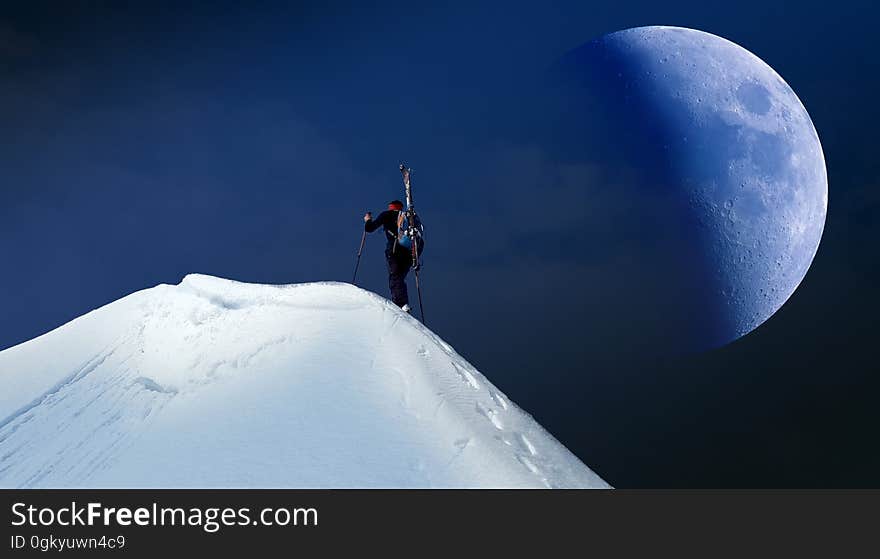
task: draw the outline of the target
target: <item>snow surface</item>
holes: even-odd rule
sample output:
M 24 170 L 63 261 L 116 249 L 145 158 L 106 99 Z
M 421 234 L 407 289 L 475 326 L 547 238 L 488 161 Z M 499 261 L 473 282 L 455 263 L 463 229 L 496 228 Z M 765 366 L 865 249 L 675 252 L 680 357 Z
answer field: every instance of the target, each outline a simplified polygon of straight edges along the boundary
M 41 337 L 0 353 L 0 487 L 297 487 L 301 488 L 544 487 L 609 487 L 440 338 L 385 299 L 346 283 L 315 283 L 278 286 L 247 284 L 201 275 L 189 275 L 177 286 L 163 285 L 137 292 L 85 315 Z

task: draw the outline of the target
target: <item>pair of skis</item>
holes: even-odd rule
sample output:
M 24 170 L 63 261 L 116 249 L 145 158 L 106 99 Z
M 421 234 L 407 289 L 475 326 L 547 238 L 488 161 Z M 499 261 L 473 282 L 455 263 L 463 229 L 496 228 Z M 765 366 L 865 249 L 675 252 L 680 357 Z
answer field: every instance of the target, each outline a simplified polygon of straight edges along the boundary
M 411 242 L 412 264 L 418 296 L 420 314 L 422 323 L 426 324 L 421 294 L 419 273 L 420 269 L 419 254 L 418 250 L 421 231 L 416 227 L 417 219 L 417 215 L 413 204 L 411 184 L 411 177 L 412 169 L 405 166 L 402 162 L 399 167 L 401 172 L 405 188 L 406 200 L 406 211 L 408 230 L 404 233 L 409 236 Z
M 413 202 L 411 184 L 411 177 L 412 169 L 405 166 L 402 162 L 399 167 L 401 172 L 404 184 L 406 197 L 406 208 L 405 213 L 407 220 L 407 231 L 403 232 L 411 239 L 412 267 L 414 274 L 419 304 L 419 309 L 422 323 L 426 324 L 422 299 L 419 274 L 420 266 L 418 249 L 421 232 L 416 226 L 417 216 Z M 366 237 L 366 231 L 364 231 L 362 236 L 357 254 L 357 258 L 352 283 L 354 284 L 356 279 L 360 261 L 364 246 Z

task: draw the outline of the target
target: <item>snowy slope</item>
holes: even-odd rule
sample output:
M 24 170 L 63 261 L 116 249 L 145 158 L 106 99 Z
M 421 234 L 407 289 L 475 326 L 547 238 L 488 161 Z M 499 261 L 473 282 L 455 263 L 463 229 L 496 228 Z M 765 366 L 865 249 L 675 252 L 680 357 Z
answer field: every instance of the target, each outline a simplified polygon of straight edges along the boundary
M 193 274 L 176 286 L 162 285 L 133 294 L 79 318 L 43 336 L 0 353 L 0 487 L 604 487 L 605 483 L 438 337 L 381 297 L 344 283 L 319 283 L 278 286 L 247 284 Z

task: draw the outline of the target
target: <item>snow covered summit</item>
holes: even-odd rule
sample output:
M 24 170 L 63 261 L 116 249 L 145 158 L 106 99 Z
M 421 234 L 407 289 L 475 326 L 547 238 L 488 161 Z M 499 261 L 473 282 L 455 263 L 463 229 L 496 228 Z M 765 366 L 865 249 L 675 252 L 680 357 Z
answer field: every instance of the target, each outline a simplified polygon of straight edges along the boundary
M 126 296 L 40 337 L 0 353 L 0 487 L 608 487 L 602 480 L 498 390 L 441 339 L 381 297 L 348 284 L 318 283 L 278 286 L 247 284 L 200 275 L 189 275 L 178 286 L 162 285 Z

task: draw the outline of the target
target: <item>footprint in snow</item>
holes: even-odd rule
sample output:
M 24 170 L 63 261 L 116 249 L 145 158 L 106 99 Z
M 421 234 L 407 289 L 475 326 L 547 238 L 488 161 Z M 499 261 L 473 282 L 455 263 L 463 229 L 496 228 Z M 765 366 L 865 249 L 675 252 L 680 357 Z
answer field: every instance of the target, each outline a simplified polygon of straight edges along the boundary
M 508 410 L 508 405 L 505 399 L 499 394 L 493 391 L 490 393 L 492 398 L 498 406 L 505 410 Z
M 538 468 L 533 462 L 523 455 L 517 454 L 516 457 L 520 463 L 524 465 L 528 470 L 534 474 L 541 474 Z
M 498 416 L 496 410 L 485 407 L 481 403 L 477 402 L 476 405 L 476 410 L 490 421 L 496 429 L 500 430 L 504 429 L 503 423 Z
M 537 455 L 537 452 L 534 446 L 528 438 L 524 434 L 517 432 L 515 436 L 520 444 L 529 454 L 533 456 Z
M 480 389 L 480 385 L 476 378 L 468 371 L 462 367 L 457 364 L 453 362 L 452 364 L 454 368 L 463 381 L 470 385 L 473 389 L 478 390 Z

